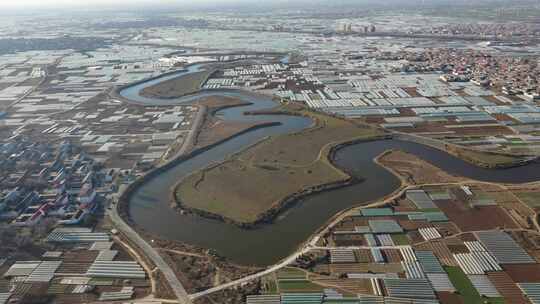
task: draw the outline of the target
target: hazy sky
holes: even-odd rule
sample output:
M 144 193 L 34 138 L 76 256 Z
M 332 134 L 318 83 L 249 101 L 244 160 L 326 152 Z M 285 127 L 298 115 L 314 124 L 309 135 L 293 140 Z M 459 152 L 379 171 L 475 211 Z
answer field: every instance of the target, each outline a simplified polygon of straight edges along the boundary
M 271 4 L 276 5 L 281 5 L 305 3 L 309 3 L 313 0 L 0 0 L 0 9 L 28 9 L 65 8 L 89 8 L 95 10 L 111 8 L 126 8 L 147 7 L 156 8 L 169 6 L 173 6 L 178 8 L 187 7 L 191 8 L 200 7 L 219 7 L 231 5 L 254 5 L 258 6 Z M 358 1 L 362 2 L 374 0 L 337 0 L 338 1 Z M 337 1 L 335 0 L 315 0 L 320 2 L 329 1 Z
M 166 5 L 171 5 L 180 6 L 184 5 L 189 6 L 219 6 L 231 4 L 249 4 L 253 5 L 270 4 L 292 4 L 318 2 L 336 3 L 345 2 L 355 3 L 380 2 L 381 0 L 292 0 L 0 0 L 0 8 L 42 8 L 61 7 L 65 8 L 80 7 L 89 7 L 94 9 L 116 7 L 122 6 L 127 8 L 147 4 L 150 6 L 155 7 Z M 412 0 L 382 0 L 384 2 L 410 1 Z
M 94 9 L 123 7 L 121 8 L 131 8 L 145 5 L 156 8 L 161 6 L 172 5 L 180 7 L 184 6 L 189 7 L 212 7 L 232 4 L 233 5 L 254 5 L 258 6 L 265 5 L 285 5 L 321 3 L 334 5 L 353 4 L 364 4 L 368 3 L 375 4 L 392 5 L 397 3 L 406 4 L 429 3 L 433 4 L 440 3 L 466 3 L 485 2 L 489 1 L 494 2 L 509 2 L 513 1 L 518 2 L 526 2 L 526 0 L 434 0 L 0 0 L 0 14 L 2 9 L 28 9 L 61 7 L 62 8 L 90 8 Z
M 198 2 L 199 0 L 194 1 L 184 0 L 0 0 L 0 7 L 15 8 L 32 7 L 30 8 L 43 7 L 65 6 L 74 7 L 86 7 L 107 6 L 107 7 L 123 5 L 136 5 L 152 3 L 158 4 L 162 4 Z M 204 3 L 208 1 L 203 0 Z M 222 2 L 222 0 L 217 2 Z
M 250 2 L 246 0 L 0 0 L 0 8 L 32 8 L 50 8 L 54 7 L 73 8 L 81 8 L 88 7 L 96 9 L 101 8 L 120 7 L 118 6 L 129 7 L 145 5 L 155 6 L 170 5 L 195 5 L 224 4 L 244 2 Z M 260 1 L 269 1 L 267 0 L 253 0 L 254 4 Z M 283 0 L 271 0 L 275 2 Z

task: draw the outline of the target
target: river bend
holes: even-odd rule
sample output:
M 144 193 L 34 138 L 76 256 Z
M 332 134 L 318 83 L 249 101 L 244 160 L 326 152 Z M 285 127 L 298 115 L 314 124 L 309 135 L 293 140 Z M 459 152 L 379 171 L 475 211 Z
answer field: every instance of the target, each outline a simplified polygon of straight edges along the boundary
M 186 70 L 129 86 L 119 92 L 122 96 L 134 103 L 146 105 L 166 105 L 189 104 L 202 97 L 211 96 L 224 96 L 237 97 L 252 104 L 250 105 L 225 109 L 216 113 L 221 119 L 232 121 L 241 121 L 280 122 L 280 125 L 254 130 L 231 139 L 180 163 L 159 175 L 149 179 L 134 192 L 129 203 L 129 212 L 132 219 L 142 229 L 165 238 L 213 249 L 220 254 L 240 264 L 270 265 L 285 257 L 293 251 L 315 231 L 337 212 L 353 206 L 376 200 L 396 190 L 400 184 L 399 180 L 388 171 L 374 163 L 373 159 L 387 149 L 400 149 L 413 154 L 441 168 L 449 173 L 484 181 L 518 183 L 540 180 L 540 164 L 533 163 L 526 166 L 504 169 L 488 169 L 477 167 L 439 150 L 415 143 L 395 140 L 383 140 L 361 143 L 345 147 L 337 151 L 335 161 L 338 166 L 359 177 L 365 178 L 364 182 L 346 187 L 305 197 L 279 217 L 273 224 L 265 225 L 253 230 L 247 230 L 228 224 L 195 216 L 185 216 L 175 212 L 170 207 L 170 190 L 182 178 L 213 163 L 222 161 L 228 155 L 241 150 L 265 137 L 299 131 L 310 126 L 311 120 L 303 117 L 280 115 L 243 115 L 247 111 L 270 109 L 277 105 L 268 97 L 238 90 L 226 90 L 204 91 L 190 96 L 174 99 L 147 98 L 140 95 L 140 91 L 146 87 L 199 70 L 200 65 L 193 65 Z

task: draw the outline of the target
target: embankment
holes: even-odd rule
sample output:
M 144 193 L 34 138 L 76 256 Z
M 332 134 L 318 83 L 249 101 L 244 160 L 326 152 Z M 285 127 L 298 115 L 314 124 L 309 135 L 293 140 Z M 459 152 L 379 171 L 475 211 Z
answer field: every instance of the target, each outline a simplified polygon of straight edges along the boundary
M 309 196 L 353 185 L 361 182 L 365 179 L 355 177 L 349 172 L 347 168 L 341 168 L 336 165 L 334 159 L 335 153 L 340 149 L 350 145 L 354 145 L 359 143 L 378 140 L 389 139 L 389 135 L 383 135 L 367 138 L 355 139 L 332 146 L 326 154 L 326 161 L 335 168 L 345 173 L 347 177 L 344 179 L 327 183 L 304 188 L 281 199 L 266 211 L 257 216 L 256 220 L 249 222 L 242 222 L 226 217 L 222 215 L 199 209 L 193 207 L 189 207 L 182 203 L 176 191 L 172 191 L 171 199 L 175 208 L 185 213 L 192 214 L 206 218 L 221 221 L 228 224 L 232 224 L 244 229 L 254 229 L 265 224 L 270 224 L 275 221 L 278 217 L 292 207 L 301 200 Z M 210 166 L 202 170 L 202 174 L 206 171 L 211 170 L 223 163 L 218 163 Z M 177 189 L 178 185 L 184 180 L 178 182 L 174 188 Z M 254 146 L 252 145 L 235 154 L 240 153 L 246 149 Z M 261 140 L 254 145 L 261 143 Z
M 460 146 L 440 140 L 407 133 L 393 132 L 392 135 L 394 139 L 412 142 L 428 146 L 443 151 L 479 167 L 491 169 L 500 169 L 521 166 L 525 165 L 537 159 L 537 157 L 526 155 L 518 155 L 512 154 L 478 150 Z M 486 162 L 479 158 L 470 156 L 473 154 L 482 154 L 494 157 L 500 156 L 506 160 L 499 162 Z M 466 152 L 471 152 L 470 154 Z

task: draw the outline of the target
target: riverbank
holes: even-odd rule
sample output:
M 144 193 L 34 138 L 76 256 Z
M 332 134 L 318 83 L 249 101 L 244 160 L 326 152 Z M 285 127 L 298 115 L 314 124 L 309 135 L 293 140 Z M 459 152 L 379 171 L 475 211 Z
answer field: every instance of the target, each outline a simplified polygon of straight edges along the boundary
M 178 164 L 197 155 L 201 154 L 224 142 L 225 142 L 234 138 L 258 129 L 279 125 L 279 122 L 269 122 L 256 125 L 252 127 L 244 129 L 243 131 L 239 132 L 215 142 L 212 144 L 202 147 L 190 150 L 183 154 L 177 155 L 177 157 L 158 167 L 148 172 L 144 175 L 138 178 L 130 184 L 118 201 L 119 211 L 122 218 L 131 224 L 136 225 L 129 215 L 129 200 L 138 187 L 143 184 L 148 180 L 168 170 Z
M 417 135 L 413 134 L 397 132 L 392 132 L 394 138 L 401 140 L 413 142 L 429 146 L 443 151 L 481 168 L 494 169 L 502 169 L 522 166 L 532 162 L 538 159 L 538 157 L 527 155 L 517 155 L 505 153 L 479 150 L 456 145 L 445 141 Z
M 346 173 L 348 177 L 342 180 L 314 186 L 293 193 L 280 200 L 277 204 L 272 205 L 272 207 L 263 213 L 258 215 L 256 220 L 249 222 L 240 222 L 222 215 L 198 209 L 185 206 L 177 196 L 175 191 L 171 199 L 175 202 L 171 205 L 183 214 L 191 214 L 205 218 L 220 221 L 227 224 L 231 224 L 244 229 L 256 229 L 263 225 L 271 224 L 281 215 L 285 213 L 288 209 L 293 207 L 303 199 L 311 195 L 315 195 L 360 183 L 365 179 L 352 176 L 348 173 L 346 168 L 336 168 Z M 339 144 L 332 147 L 330 152 L 327 157 L 328 161 L 335 166 L 333 156 L 338 149 L 363 142 L 381 140 L 387 137 L 376 137 L 378 138 L 359 139 Z M 202 170 L 211 170 L 223 164 L 218 164 Z M 178 183 L 175 187 L 177 189 Z
M 448 146 L 447 152 L 457 157 L 480 167 L 492 169 L 503 169 L 526 165 L 536 159 L 535 157 L 517 156 L 498 152 L 480 151 L 458 146 Z
M 137 99 L 136 103 L 155 106 L 177 104 L 188 104 L 201 97 L 220 95 L 239 97 L 244 101 L 251 101 L 251 105 L 225 109 L 216 114 L 225 121 L 237 121 L 253 123 L 267 121 L 279 122 L 279 125 L 256 129 L 215 145 L 201 153 L 188 155 L 167 169 L 147 178 L 135 188 L 130 196 L 128 213 L 131 221 L 139 228 L 163 239 L 175 240 L 202 248 L 211 248 L 221 255 L 237 263 L 245 265 L 270 265 L 288 255 L 333 215 L 352 206 L 375 201 L 393 192 L 399 185 L 396 178 L 386 170 L 373 163 L 373 158 L 386 149 L 404 149 L 455 174 L 470 176 L 477 179 L 510 182 L 520 182 L 534 180 L 538 177 L 538 164 L 499 171 L 480 169 L 451 156 L 442 149 L 433 149 L 409 141 L 383 140 L 366 142 L 345 147 L 335 152 L 336 164 L 340 167 L 348 168 L 355 177 L 367 177 L 363 182 L 332 190 L 320 192 L 305 197 L 286 212 L 270 225 L 262 225 L 256 229 L 242 229 L 222 222 L 194 216 L 185 216 L 170 210 L 171 187 L 179 180 L 214 163 L 222 163 L 224 155 L 230 155 L 270 136 L 298 133 L 302 130 L 308 128 L 311 123 L 299 116 L 281 115 L 244 115 L 244 111 L 262 112 L 275 106 L 269 98 L 263 97 L 237 90 L 219 90 L 210 92 L 204 91 L 184 98 L 167 100 L 145 100 Z M 297 154 L 304 151 L 303 147 L 292 151 Z M 291 134 L 289 141 L 293 142 L 298 138 Z M 133 90 L 133 97 L 143 85 Z M 279 150 L 270 150 L 275 155 L 279 155 Z M 267 250 L 268 246 L 272 246 L 272 251 Z
M 144 88 L 140 93 L 141 96 L 148 98 L 171 99 L 177 98 L 195 93 L 199 91 L 209 78 L 215 71 L 213 68 L 208 70 L 197 71 L 184 75 L 183 77 L 175 78 Z
M 331 158 L 335 146 L 341 146 L 367 140 L 380 139 L 382 134 L 373 128 L 357 125 L 348 120 L 333 117 L 310 111 L 297 105 L 283 105 L 277 109 L 260 113 L 257 115 L 285 115 L 306 117 L 314 121 L 311 127 L 298 132 L 266 139 L 229 156 L 225 162 L 213 164 L 188 176 L 177 184 L 174 197 L 179 209 L 208 218 L 215 219 L 244 228 L 254 228 L 262 224 L 268 224 L 302 198 L 315 193 L 333 190 L 351 185 L 360 181 L 334 165 Z

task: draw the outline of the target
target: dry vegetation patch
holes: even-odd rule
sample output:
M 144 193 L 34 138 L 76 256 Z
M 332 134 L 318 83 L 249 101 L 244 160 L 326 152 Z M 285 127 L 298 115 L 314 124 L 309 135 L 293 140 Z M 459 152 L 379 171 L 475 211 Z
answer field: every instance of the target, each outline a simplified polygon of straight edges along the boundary
M 168 80 L 146 88 L 141 91 L 141 95 L 146 97 L 167 98 L 174 98 L 195 93 L 199 90 L 213 72 L 210 70 L 205 70 L 191 73 L 186 75 Z
M 411 184 L 416 184 L 452 182 L 457 182 L 463 179 L 449 174 L 437 167 L 427 162 L 412 154 L 397 150 L 391 150 L 379 158 L 379 162 L 386 167 L 394 171 Z
M 289 106 L 282 106 L 275 113 L 289 113 L 293 115 L 304 115 L 313 119 L 314 125 L 310 128 L 301 132 L 273 137 L 232 156 L 224 162 L 195 173 L 181 182 L 176 189 L 176 198 L 182 207 L 218 215 L 238 223 L 255 223 L 269 213 L 276 215 L 269 210 L 283 207 L 282 202 L 287 196 L 308 192 L 316 186 L 347 182 L 350 178 L 348 174 L 334 167 L 327 158 L 332 147 L 338 144 L 355 140 L 368 139 L 382 134 L 375 129 L 346 120 L 328 116 L 301 108 L 293 108 Z

